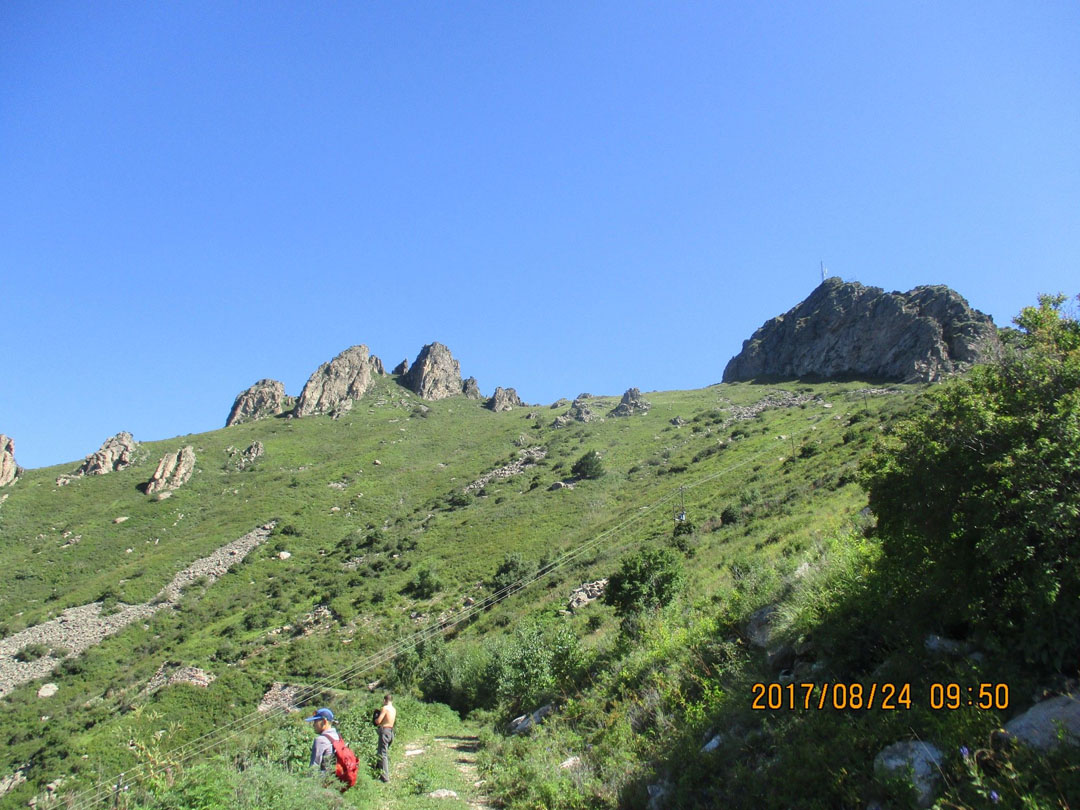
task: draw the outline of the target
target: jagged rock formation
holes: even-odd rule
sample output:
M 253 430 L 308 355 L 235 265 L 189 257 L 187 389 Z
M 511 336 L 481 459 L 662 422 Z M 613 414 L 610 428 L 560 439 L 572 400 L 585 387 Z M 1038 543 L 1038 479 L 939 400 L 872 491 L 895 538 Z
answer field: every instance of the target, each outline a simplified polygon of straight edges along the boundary
M 519 398 L 515 389 L 511 388 L 504 389 L 500 387 L 496 387 L 493 395 L 486 404 L 487 407 L 497 413 L 511 410 L 515 407 L 525 407 L 525 403 Z
M 376 376 L 385 374 L 381 359 L 369 353 L 367 345 L 358 345 L 345 350 L 330 361 L 321 365 L 309 378 L 296 404 L 295 416 L 300 417 L 316 414 L 332 414 L 346 412 L 351 409 L 353 400 L 358 399 L 371 387 Z
M 651 404 L 642 398 L 640 390 L 635 387 L 627 390 L 624 394 L 619 404 L 612 410 L 612 416 L 621 417 L 627 417 L 639 413 L 643 414 L 648 412 Z
M 106 440 L 98 451 L 86 457 L 85 462 L 75 471 L 74 476 L 95 475 L 101 475 L 123 469 L 134 462 L 137 445 L 131 433 L 121 432 Z
M 164 687 L 184 683 L 206 689 L 216 678 L 214 674 L 192 666 L 177 667 L 179 666 L 166 662 L 161 665 L 145 686 L 144 693 L 152 693 Z
M 521 473 L 528 467 L 536 464 L 547 456 L 547 449 L 540 447 L 533 447 L 519 451 L 517 460 L 487 473 L 475 480 L 463 489 L 466 494 L 483 489 L 487 484 L 494 480 L 505 479 Z
M 449 349 L 442 344 L 436 342 L 423 347 L 407 374 L 401 379 L 405 386 L 426 400 L 438 400 L 461 394 L 463 389 L 459 362 L 454 359 Z
M 18 468 L 14 458 L 14 443 L 13 439 L 0 433 L 0 487 L 5 486 L 14 481 L 18 472 Z
M 393 368 L 392 374 L 398 376 L 403 376 L 409 372 L 409 363 L 407 358 L 401 361 L 398 365 Z
M 262 379 L 238 395 L 235 400 L 226 422 L 226 427 L 236 424 L 274 416 L 289 410 L 295 402 L 294 398 L 287 397 L 283 382 L 270 379 Z
M 264 446 L 260 441 L 255 440 L 246 450 L 242 451 L 230 445 L 226 450 L 230 458 L 230 462 L 235 470 L 241 471 L 260 457 L 264 455 Z
M 598 418 L 596 413 L 585 404 L 585 400 L 591 398 L 591 394 L 581 394 L 572 404 L 568 411 L 564 414 L 559 415 L 552 423 L 552 427 L 557 428 L 562 428 L 574 421 L 585 423 L 591 422 Z
M 484 398 L 478 386 L 478 383 L 475 377 L 471 376 L 463 382 L 462 393 L 469 399 L 479 400 Z
M 808 298 L 787 313 L 765 322 L 743 346 L 743 350 L 728 363 L 723 375 L 724 383 L 764 378 L 856 377 L 911 381 L 933 381 L 965 369 L 979 361 L 997 344 L 997 331 L 990 317 L 970 307 L 964 298 L 946 286 L 920 286 L 907 293 L 891 292 L 832 277 L 825 280 Z
M 167 490 L 175 490 L 188 481 L 194 469 L 196 459 L 193 447 L 189 445 L 183 448 L 175 454 L 168 453 L 162 457 L 152 477 L 146 486 L 146 494 Z
M 571 612 L 580 609 L 599 598 L 603 596 L 609 580 L 605 578 L 597 581 L 584 583 L 572 592 L 569 601 L 567 609 Z

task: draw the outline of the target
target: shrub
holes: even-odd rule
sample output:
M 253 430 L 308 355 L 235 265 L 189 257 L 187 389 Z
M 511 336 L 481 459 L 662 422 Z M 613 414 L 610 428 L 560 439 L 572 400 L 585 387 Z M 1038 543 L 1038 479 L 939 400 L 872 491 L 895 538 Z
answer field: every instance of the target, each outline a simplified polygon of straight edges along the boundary
M 949 383 L 930 395 L 931 408 L 900 426 L 862 466 L 862 479 L 877 517 L 886 563 L 905 583 L 905 600 L 918 605 L 918 595 L 950 594 L 949 600 L 925 599 L 921 603 L 937 605 L 941 614 L 920 621 L 972 628 L 1023 654 L 1028 661 L 1054 667 L 1080 652 L 1080 568 L 1076 561 L 1077 538 L 1080 534 L 1080 323 L 1060 312 L 1063 297 L 1042 296 L 1037 307 L 1027 307 L 1015 321 L 1024 333 L 1019 348 L 1006 351 L 998 362 L 973 369 L 969 377 Z
M 678 558 L 672 550 L 665 549 L 645 549 L 624 559 L 619 571 L 611 575 L 604 596 L 604 601 L 615 608 L 617 614 L 623 616 L 651 609 L 657 609 L 669 603 L 681 589 L 683 582 L 683 572 Z
M 433 567 L 427 566 L 417 571 L 414 577 L 406 587 L 404 592 L 418 599 L 427 599 L 432 597 L 442 589 L 443 585 Z
M 536 571 L 536 565 L 526 561 L 520 553 L 513 552 L 506 555 L 493 576 L 490 586 L 493 592 L 500 592 L 519 581 L 532 576 Z
M 596 450 L 588 451 L 576 461 L 571 470 L 572 474 L 579 479 L 595 479 L 601 477 L 604 473 L 602 462 L 600 455 Z
M 41 644 L 30 644 L 25 646 L 15 653 L 14 658 L 18 661 L 26 663 L 38 660 L 49 652 L 49 648 L 45 645 Z

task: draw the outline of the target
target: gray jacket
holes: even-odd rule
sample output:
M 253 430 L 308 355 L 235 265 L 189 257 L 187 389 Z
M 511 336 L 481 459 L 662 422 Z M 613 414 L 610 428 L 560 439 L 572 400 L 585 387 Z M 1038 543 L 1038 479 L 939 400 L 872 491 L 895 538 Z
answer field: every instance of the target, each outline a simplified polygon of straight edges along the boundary
M 316 735 L 312 748 L 310 765 L 318 768 L 322 771 L 333 770 L 336 764 L 336 758 L 330 738 L 341 739 L 337 731 L 332 727 L 321 734 Z

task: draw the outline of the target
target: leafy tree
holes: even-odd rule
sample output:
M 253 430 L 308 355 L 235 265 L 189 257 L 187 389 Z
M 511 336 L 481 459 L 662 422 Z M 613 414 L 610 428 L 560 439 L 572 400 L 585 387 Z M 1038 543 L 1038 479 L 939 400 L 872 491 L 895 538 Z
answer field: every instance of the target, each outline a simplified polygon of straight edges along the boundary
M 597 451 L 593 450 L 587 452 L 576 461 L 572 467 L 571 471 L 574 476 L 581 479 L 595 479 L 601 477 L 604 473 L 602 462 L 600 455 Z
M 924 622 L 967 627 L 1036 663 L 1054 667 L 1080 651 L 1080 323 L 1062 312 L 1063 296 L 1040 296 L 1038 307 L 1028 307 L 1014 320 L 1021 332 L 994 363 L 973 369 L 967 377 L 944 385 L 930 395 L 931 408 L 898 428 L 862 466 L 861 477 L 877 519 L 885 560 L 902 598 L 910 605 L 922 604 L 936 615 L 921 617 Z
M 614 606 L 616 613 L 621 616 L 640 613 L 646 610 L 657 609 L 669 603 L 681 589 L 684 579 L 681 564 L 677 555 L 668 548 L 642 550 L 624 559 L 619 570 L 610 576 L 604 596 L 605 603 Z
M 442 589 L 443 585 L 435 569 L 431 567 L 425 567 L 420 569 L 406 587 L 405 592 L 418 599 L 429 599 Z
M 512 552 L 505 555 L 504 559 L 496 571 L 490 584 L 492 591 L 497 593 L 519 581 L 533 575 L 536 571 L 536 566 L 528 562 L 519 552 Z

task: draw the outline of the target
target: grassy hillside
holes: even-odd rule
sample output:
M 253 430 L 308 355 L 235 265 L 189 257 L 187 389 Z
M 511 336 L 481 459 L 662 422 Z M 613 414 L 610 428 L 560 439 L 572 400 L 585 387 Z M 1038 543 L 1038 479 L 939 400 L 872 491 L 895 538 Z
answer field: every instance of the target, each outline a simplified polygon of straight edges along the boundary
M 910 712 L 753 712 L 753 683 L 777 677 L 763 652 L 747 642 L 746 618 L 762 605 L 778 602 L 775 638 L 812 644 L 821 666 L 798 674 L 818 681 L 867 676 L 873 666 L 891 665 L 888 677 L 924 687 L 934 677 L 977 678 L 970 659 L 928 659 L 915 639 L 906 651 L 860 644 L 855 598 L 879 554 L 855 469 L 876 439 L 921 405 L 922 387 L 873 388 L 865 383 L 720 385 L 700 390 L 646 393 L 650 412 L 621 419 L 609 415 L 619 398 L 598 396 L 587 403 L 603 420 L 556 429 L 551 422 L 567 409 L 541 406 L 496 414 L 463 397 L 424 404 L 388 377 L 342 417 L 277 418 L 140 446 L 140 462 L 125 470 L 57 486 L 54 479 L 76 465 L 26 471 L 0 506 L 0 622 L 5 638 L 87 602 L 102 602 L 104 612 L 152 600 L 179 570 L 259 525 L 276 520 L 272 537 L 216 582 L 194 583 L 178 604 L 130 626 L 75 658 L 59 648 L 26 653 L 56 657 L 56 672 L 13 689 L 0 716 L 0 778 L 20 771 L 28 779 L 0 800 L 18 807 L 61 775 L 70 801 L 106 796 L 78 792 L 131 769 L 130 807 L 231 806 L 266 806 L 320 800 L 296 774 L 309 734 L 295 716 L 254 711 L 274 682 L 310 687 L 304 703 L 342 708 L 358 740 L 375 680 L 422 700 L 402 714 L 402 734 L 482 735 L 481 774 L 495 799 L 520 807 L 641 807 L 656 784 L 682 806 L 864 806 L 867 799 L 905 794 L 873 777 L 872 758 L 885 744 L 920 733 L 974 748 L 1004 717 L 1003 712 L 931 712 L 923 696 Z M 685 586 L 668 606 L 624 619 L 599 601 L 571 615 L 563 611 L 574 587 L 613 574 L 627 555 L 648 548 L 673 549 Z M 140 491 L 161 455 L 193 445 L 197 472 L 166 501 Z M 148 693 L 146 683 L 160 667 L 197 666 L 217 677 L 207 689 L 179 683 Z M 547 453 L 539 463 L 466 494 L 466 486 L 538 446 Z M 557 709 L 528 737 L 505 737 L 509 719 L 551 701 Z M 572 465 L 590 450 L 600 453 L 604 475 L 574 482 Z M 1018 764 L 1038 796 L 1053 759 Z M 266 454 L 239 472 L 232 452 L 259 440 Z M 532 584 L 482 611 L 483 600 L 522 577 Z M 375 786 L 367 773 L 361 789 L 345 796 L 346 806 L 365 806 Z M 425 806 L 424 790 L 396 788 L 401 807 Z M 1035 689 L 1015 664 L 993 675 Z M 218 783 L 218 798 L 189 798 L 194 784 Z M 952 755 L 947 767 L 962 786 L 964 762 Z M 704 755 L 700 746 L 724 730 L 726 739 Z M 53 697 L 36 696 L 45 681 L 58 685 Z M 396 661 L 377 654 L 398 641 Z M 219 746 L 223 726 L 241 731 Z M 1006 666 L 993 656 L 978 667 Z

